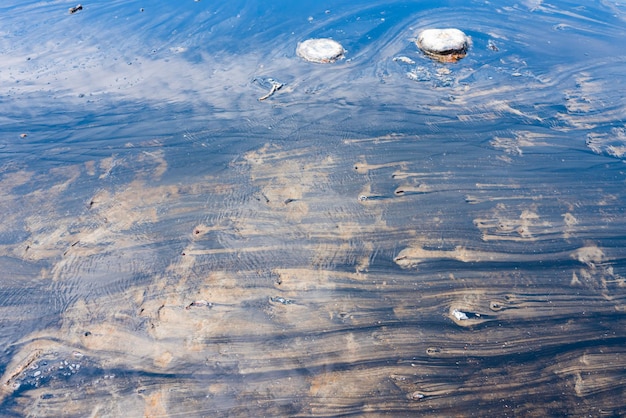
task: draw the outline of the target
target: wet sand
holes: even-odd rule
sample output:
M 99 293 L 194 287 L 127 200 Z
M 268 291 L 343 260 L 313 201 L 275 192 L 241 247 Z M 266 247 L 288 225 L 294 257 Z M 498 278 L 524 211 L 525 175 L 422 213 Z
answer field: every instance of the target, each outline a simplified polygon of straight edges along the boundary
M 146 416 L 201 415 L 389 415 L 413 413 L 459 415 L 475 410 L 529 415 L 622 413 L 624 353 L 624 251 L 618 231 L 625 228 L 619 210 L 621 187 L 592 178 L 577 188 L 562 179 L 554 195 L 554 177 L 549 183 L 526 171 L 524 155 L 501 183 L 476 183 L 480 170 L 449 166 L 446 172 L 419 169 L 432 156 L 397 161 L 396 149 L 412 138 L 387 140 L 384 153 L 376 153 L 380 138 L 341 141 L 343 153 L 328 151 L 327 147 L 267 144 L 235 161 L 222 177 L 187 178 L 184 184 L 168 182 L 165 158 L 159 151 L 138 152 L 135 159 L 104 159 L 41 175 L 23 172 L 7 173 L 2 178 L 5 205 L 22 205 L 11 221 L 27 230 L 22 241 L 1 247 L 6 265 L 30 264 L 36 273 L 15 278 L 17 288 L 35 280 L 51 299 L 15 306 L 9 301 L 22 295 L 8 293 L 3 306 L 6 325 L 15 317 L 23 322 L 52 300 L 58 320 L 20 338 L 6 348 L 11 359 L 2 376 L 2 402 L 4 410 L 42 416 L 102 416 L 132 413 Z M 132 167 L 135 178 L 102 186 L 108 175 Z M 33 187 L 32 193 L 14 194 L 23 186 Z M 45 177 L 48 182 L 43 190 L 35 185 Z M 492 155 L 508 153 L 495 146 Z

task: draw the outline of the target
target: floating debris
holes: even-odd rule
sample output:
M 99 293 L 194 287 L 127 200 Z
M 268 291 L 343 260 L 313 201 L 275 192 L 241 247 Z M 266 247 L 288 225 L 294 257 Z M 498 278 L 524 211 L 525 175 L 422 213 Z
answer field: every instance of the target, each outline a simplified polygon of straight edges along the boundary
M 69 13 L 72 14 L 73 14 L 81 10 L 83 10 L 83 6 L 80 4 L 78 4 L 78 5 L 74 7 L 70 7 L 69 9 Z
M 415 61 L 408 57 L 404 56 L 397 56 L 399 57 L 394 57 L 393 60 L 395 62 L 399 62 L 411 65 L 416 63 L 415 62 Z
M 452 27 L 447 29 L 427 29 L 421 32 L 415 42 L 419 49 L 423 51 L 429 57 L 441 62 L 455 62 L 465 57 L 470 44 L 470 38 L 461 31 Z
M 284 84 L 273 79 L 270 78 L 264 81 L 270 85 L 270 89 L 268 93 L 258 99 L 259 101 L 263 101 L 269 98 L 270 97 L 284 86 Z
M 308 39 L 298 44 L 296 51 L 297 55 L 306 60 L 311 62 L 322 63 L 332 63 L 339 59 L 343 58 L 345 51 L 341 44 L 331 39 L 323 38 L 318 39 Z

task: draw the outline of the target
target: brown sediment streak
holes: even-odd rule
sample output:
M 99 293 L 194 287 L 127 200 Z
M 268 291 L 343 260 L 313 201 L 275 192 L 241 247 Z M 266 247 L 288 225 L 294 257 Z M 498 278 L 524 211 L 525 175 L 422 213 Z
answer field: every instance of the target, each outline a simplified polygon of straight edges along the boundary
M 513 254 L 507 253 L 473 250 L 462 247 L 457 247 L 452 250 L 429 250 L 418 246 L 416 247 L 408 247 L 402 250 L 393 260 L 401 267 L 412 267 L 425 262 L 440 260 L 454 260 L 467 263 L 472 262 L 478 263 L 483 262 L 510 263 L 554 262 L 565 261 L 573 258 L 583 264 L 592 265 L 607 261 L 602 250 L 595 246 L 582 247 L 574 251 L 566 251 L 554 253 L 540 253 L 536 254 L 528 253 L 519 253 Z

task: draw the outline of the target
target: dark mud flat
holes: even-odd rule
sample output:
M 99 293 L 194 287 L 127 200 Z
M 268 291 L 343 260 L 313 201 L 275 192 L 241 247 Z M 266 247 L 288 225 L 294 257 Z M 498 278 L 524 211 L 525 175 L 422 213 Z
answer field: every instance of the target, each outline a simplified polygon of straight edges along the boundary
M 148 7 L 130 2 L 95 2 L 71 17 L 61 6 L 59 23 L 49 18 L 49 7 L 34 17 L 49 19 L 46 33 L 54 40 L 82 20 L 104 35 L 83 32 L 81 48 L 56 49 L 24 64 L 34 52 L 11 44 L 12 60 L 0 69 L 2 83 L 22 73 L 0 106 L 5 134 L 0 145 L 0 205 L 4 217 L 0 229 L 0 410 L 3 416 L 585 416 L 625 416 L 626 336 L 625 100 L 615 85 L 624 81 L 626 59 L 606 52 L 624 35 L 624 11 L 599 2 L 584 8 L 531 2 L 499 8 L 477 3 L 466 8 L 378 3 L 264 14 L 243 5 L 216 8 L 203 1 L 179 10 L 177 26 Z M 465 59 L 444 65 L 421 55 L 410 39 L 421 25 L 447 27 L 465 15 L 475 18 L 464 30 L 474 40 Z M 340 36 L 347 51 L 343 62 L 316 66 L 298 59 L 294 47 L 301 38 Z M 121 64 L 108 59 L 118 53 L 114 42 L 98 50 L 89 45 L 107 34 L 134 57 Z M 259 79 L 280 80 L 283 85 L 264 100 Z M 244 32 L 262 20 L 272 30 Z M 233 32 L 250 34 L 245 44 L 234 43 Z M 147 53 L 142 33 L 154 33 Z M 33 8 L 8 7 L 26 17 Z M 207 42 L 208 27 L 219 41 Z M 124 36 L 108 27 L 115 20 Z M 84 63 L 79 72 L 71 59 Z

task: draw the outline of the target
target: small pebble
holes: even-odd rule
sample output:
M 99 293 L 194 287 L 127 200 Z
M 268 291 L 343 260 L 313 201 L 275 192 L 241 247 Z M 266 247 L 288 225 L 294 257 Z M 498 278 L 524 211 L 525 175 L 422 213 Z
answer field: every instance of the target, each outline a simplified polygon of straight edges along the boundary
M 411 400 L 422 400 L 425 396 L 425 395 L 417 391 L 408 395 L 408 398 Z
M 192 307 L 205 307 L 212 308 L 213 306 L 213 304 L 212 303 L 205 300 L 198 300 L 189 304 L 186 308 L 186 309 L 190 309 Z
M 458 320 L 465 320 L 469 319 L 466 313 L 463 312 L 455 309 L 452 313 L 454 317 Z
M 270 300 L 271 302 L 278 303 L 285 305 L 293 304 L 294 302 L 293 300 L 287 299 L 279 296 L 277 297 L 271 297 Z

